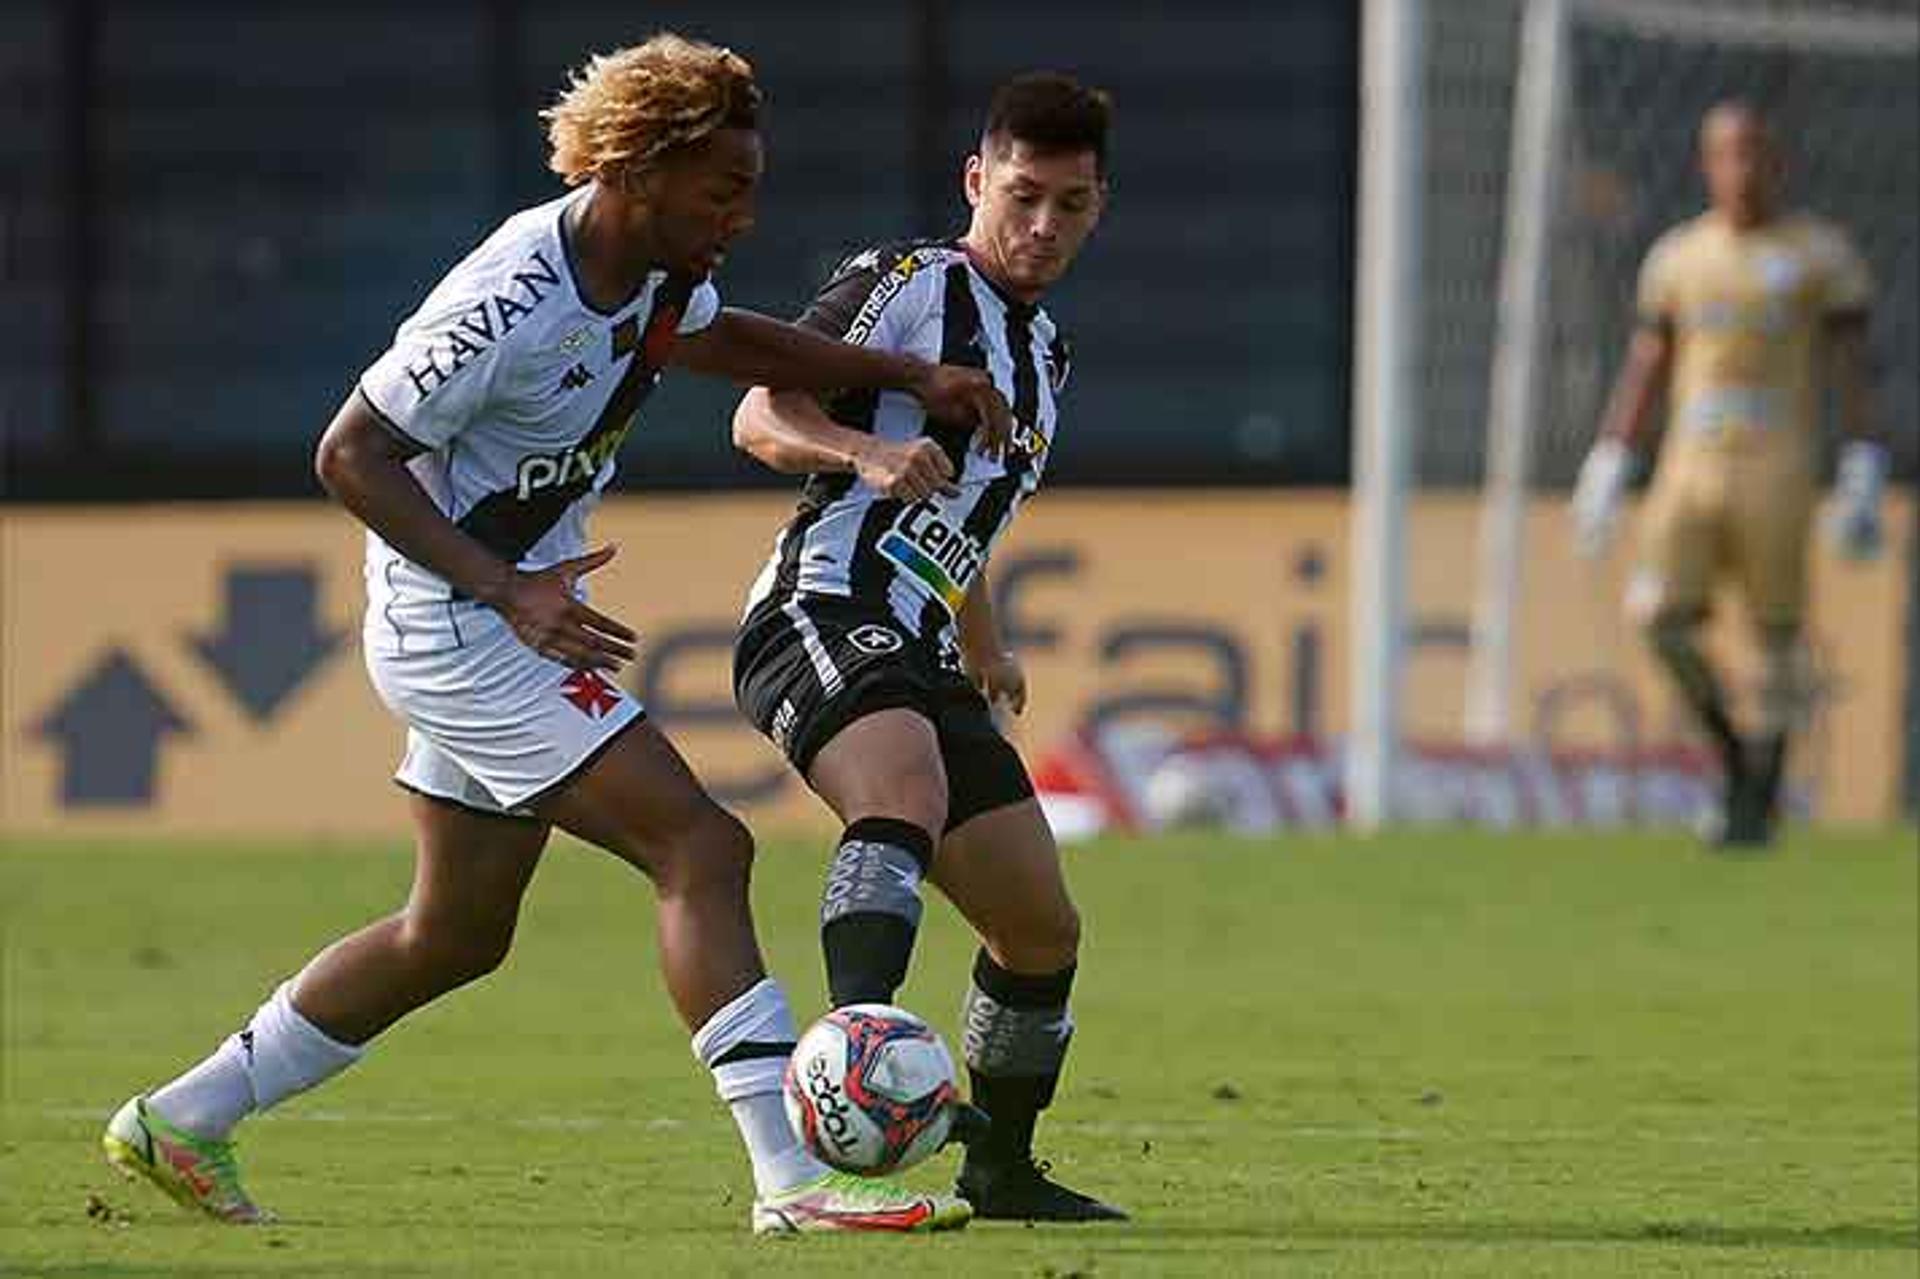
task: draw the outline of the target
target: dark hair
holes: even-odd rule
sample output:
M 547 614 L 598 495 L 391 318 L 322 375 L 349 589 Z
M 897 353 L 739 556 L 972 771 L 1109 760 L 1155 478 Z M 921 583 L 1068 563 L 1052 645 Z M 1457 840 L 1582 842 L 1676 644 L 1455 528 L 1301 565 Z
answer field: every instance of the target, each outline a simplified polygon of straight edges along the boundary
M 1038 151 L 1051 153 L 1092 151 L 1097 172 L 1103 179 L 1106 175 L 1108 134 L 1112 102 L 1107 92 L 1085 86 L 1066 74 L 1031 71 L 1004 82 L 993 94 L 983 134 L 983 146 L 1017 139 Z

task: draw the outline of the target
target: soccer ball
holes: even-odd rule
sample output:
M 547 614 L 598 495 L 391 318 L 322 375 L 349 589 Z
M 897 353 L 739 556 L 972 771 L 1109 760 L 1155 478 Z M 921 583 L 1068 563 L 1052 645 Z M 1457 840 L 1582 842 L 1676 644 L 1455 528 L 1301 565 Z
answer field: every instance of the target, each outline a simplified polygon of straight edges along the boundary
M 876 1176 L 909 1168 L 938 1150 L 948 1136 L 958 1095 L 954 1062 L 940 1035 L 914 1014 L 888 1004 L 857 1004 L 835 1010 L 812 1025 L 798 1041 L 785 1075 L 784 1102 L 793 1129 L 812 1153 L 838 1170 Z

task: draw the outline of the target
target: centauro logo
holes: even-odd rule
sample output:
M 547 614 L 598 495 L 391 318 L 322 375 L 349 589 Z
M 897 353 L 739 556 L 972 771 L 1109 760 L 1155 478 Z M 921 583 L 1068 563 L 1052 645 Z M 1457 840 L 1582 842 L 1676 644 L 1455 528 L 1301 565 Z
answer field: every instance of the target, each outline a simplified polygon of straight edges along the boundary
M 970 583 L 986 560 L 987 550 L 975 537 L 943 520 L 938 509 L 923 501 L 907 509 L 878 543 L 878 551 L 919 582 L 952 613 L 959 609 Z
M 518 465 L 516 484 L 517 496 L 523 502 L 540 490 L 568 483 L 577 479 L 590 481 L 618 451 L 631 426 L 631 419 L 627 426 L 608 432 L 594 443 L 555 454 L 535 454 L 524 457 Z

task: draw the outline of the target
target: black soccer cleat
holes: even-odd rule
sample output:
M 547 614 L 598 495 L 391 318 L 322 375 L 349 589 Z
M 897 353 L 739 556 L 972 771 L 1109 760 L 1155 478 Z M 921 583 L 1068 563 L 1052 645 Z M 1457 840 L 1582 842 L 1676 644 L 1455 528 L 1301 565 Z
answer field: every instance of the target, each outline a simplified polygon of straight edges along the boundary
M 1075 1222 L 1124 1221 L 1130 1218 L 1123 1210 L 1063 1186 L 1047 1177 L 1051 1165 L 1025 1157 L 1010 1162 L 990 1164 L 970 1159 L 963 1168 L 956 1186 L 957 1193 L 972 1205 L 976 1219 L 1040 1222 Z
M 1764 779 L 1743 771 L 1728 778 L 1719 808 L 1709 818 L 1701 832 L 1704 841 L 1713 851 L 1733 853 L 1752 853 L 1766 850 L 1773 843 L 1775 819 Z

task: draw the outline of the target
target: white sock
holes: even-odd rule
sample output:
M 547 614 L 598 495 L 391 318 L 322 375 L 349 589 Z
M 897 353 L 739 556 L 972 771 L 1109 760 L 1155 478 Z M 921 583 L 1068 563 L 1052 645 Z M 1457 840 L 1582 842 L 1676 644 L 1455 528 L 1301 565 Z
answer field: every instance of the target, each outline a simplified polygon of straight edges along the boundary
M 182 1075 L 148 1095 L 148 1106 L 163 1118 L 199 1138 L 223 1141 L 234 1126 L 253 1109 L 253 1096 L 245 1065 L 245 1053 L 238 1034 L 227 1037 L 212 1054 Z
M 787 1121 L 781 1094 L 783 1075 L 796 1036 L 790 1011 L 779 984 L 767 977 L 721 1008 L 693 1035 L 692 1052 L 711 1070 L 719 1097 L 728 1104 L 752 1162 L 756 1194 L 763 1199 L 812 1181 L 829 1170 L 805 1149 Z M 726 1061 L 719 1060 L 742 1045 L 755 1045 L 755 1054 Z
M 242 1118 L 308 1089 L 354 1064 L 365 1052 L 364 1046 L 347 1045 L 332 1039 L 301 1015 L 291 1003 L 291 981 L 282 984 L 251 1018 L 246 1029 L 229 1037 L 205 1060 L 149 1096 L 148 1102 L 163 1118 L 203 1139 L 224 1140 Z

